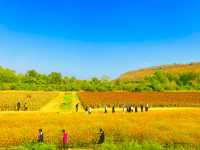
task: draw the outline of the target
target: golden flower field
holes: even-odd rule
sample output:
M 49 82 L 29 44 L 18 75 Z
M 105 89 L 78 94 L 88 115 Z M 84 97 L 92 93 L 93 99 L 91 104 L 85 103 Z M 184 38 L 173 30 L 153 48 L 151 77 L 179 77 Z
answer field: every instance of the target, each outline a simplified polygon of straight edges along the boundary
M 48 103 L 58 95 L 58 92 L 44 92 L 38 91 L 34 92 L 20 91 L 1 91 L 0 94 L 0 111 L 15 111 L 16 109 L 16 105 L 18 101 L 19 100 L 20 100 L 22 108 L 23 108 L 24 103 L 27 103 L 29 111 L 35 111 L 40 109 L 40 108 Z
M 72 107 L 64 112 L 59 110 L 50 112 L 52 110 L 44 111 L 28 111 L 26 112 L 22 111 L 18 112 L 12 111 L 4 111 L 0 112 L 0 127 L 1 131 L 0 138 L 0 147 L 7 147 L 15 145 L 22 145 L 22 144 L 35 142 L 37 139 L 38 128 L 42 128 L 44 132 L 44 139 L 46 144 L 59 144 L 62 140 L 62 129 L 66 129 L 69 133 L 70 139 L 70 146 L 90 146 L 97 140 L 99 128 L 103 128 L 105 130 L 106 138 L 112 138 L 117 144 L 125 140 L 137 140 L 141 142 L 147 140 L 151 140 L 164 145 L 171 144 L 181 144 L 200 145 L 200 107 L 180 107 L 178 108 L 174 107 L 172 108 L 151 108 L 149 112 L 127 113 L 123 113 L 120 108 L 116 113 L 112 114 L 109 110 L 109 114 L 105 114 L 100 110 L 96 110 L 90 115 L 85 112 L 81 112 L 75 113 Z M 73 96 L 69 100 L 79 102 L 74 95 L 76 93 L 64 93 L 60 92 L 59 97 L 55 97 L 57 99 L 63 95 Z M 54 97 L 55 95 L 48 92 L 43 92 L 37 103 L 41 105 L 42 100 L 44 96 L 49 94 Z M 52 109 L 51 105 L 47 104 L 47 108 Z M 36 92 L 29 92 L 33 96 Z M 58 100 L 60 104 L 62 100 Z M 52 102 L 55 103 L 55 98 Z M 24 94 L 27 95 L 28 91 Z M 40 110 L 46 110 L 45 108 Z
M 147 140 L 154 140 L 157 142 L 164 144 L 186 144 L 184 143 L 193 144 L 200 144 L 200 109 L 189 109 L 157 110 L 151 111 L 147 113 L 127 114 L 120 113 L 112 114 L 95 113 L 91 115 L 84 113 L 54 113 L 26 112 L 12 113 L 6 112 L 0 114 L 0 126 L 1 130 L 0 139 L 0 146 L 16 145 L 20 145 L 27 142 L 31 142 L 37 139 L 37 131 L 40 127 L 44 130 L 45 140 L 46 143 L 59 143 L 61 140 L 61 130 L 64 128 L 69 132 L 71 145 L 84 145 L 91 144 L 97 137 L 97 133 L 100 127 L 104 129 L 107 137 L 113 137 L 114 141 L 119 142 L 127 139 L 131 140 L 135 139 L 140 141 Z

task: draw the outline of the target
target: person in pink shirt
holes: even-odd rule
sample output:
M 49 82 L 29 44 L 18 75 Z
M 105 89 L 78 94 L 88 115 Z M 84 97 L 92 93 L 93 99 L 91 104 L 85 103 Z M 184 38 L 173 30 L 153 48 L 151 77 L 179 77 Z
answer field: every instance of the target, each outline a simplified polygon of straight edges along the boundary
M 63 134 L 63 146 L 64 150 L 68 149 L 69 137 L 68 133 L 65 131 L 65 129 L 62 130 Z

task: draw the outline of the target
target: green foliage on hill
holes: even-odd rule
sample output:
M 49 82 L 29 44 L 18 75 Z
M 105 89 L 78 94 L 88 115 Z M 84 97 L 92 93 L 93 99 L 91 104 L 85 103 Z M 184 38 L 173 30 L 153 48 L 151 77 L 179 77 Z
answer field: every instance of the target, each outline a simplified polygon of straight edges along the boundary
M 143 79 L 147 76 L 150 76 L 154 74 L 155 72 L 160 71 L 166 73 L 180 74 L 185 73 L 191 72 L 200 73 L 200 62 L 192 62 L 194 63 L 184 64 L 175 64 L 163 65 L 154 67 L 150 67 L 133 71 L 130 71 L 123 74 L 119 76 L 119 79 L 122 80 L 139 80 Z
M 126 81 L 124 80 L 111 80 L 106 76 L 101 79 L 95 77 L 89 80 L 79 80 L 74 77 L 62 76 L 62 74 L 58 72 L 53 72 L 49 74 L 42 74 L 34 70 L 30 70 L 23 74 L 18 74 L 14 71 L 8 68 L 0 67 L 0 90 L 41 90 L 50 91 L 54 90 L 63 91 L 78 91 L 82 90 L 89 91 L 123 91 L 121 90 L 128 91 L 138 91 L 136 92 L 145 91 L 168 91 L 191 90 L 200 90 L 200 73 L 196 72 L 171 73 L 169 72 L 157 71 L 154 73 L 145 77 L 144 79 L 135 81 L 133 80 Z

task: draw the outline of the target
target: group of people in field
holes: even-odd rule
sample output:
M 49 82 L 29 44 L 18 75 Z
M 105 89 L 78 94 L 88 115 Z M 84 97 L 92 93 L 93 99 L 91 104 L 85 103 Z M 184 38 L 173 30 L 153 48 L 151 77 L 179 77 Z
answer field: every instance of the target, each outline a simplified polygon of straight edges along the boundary
M 19 99 L 16 105 L 17 112 L 18 111 L 22 111 L 20 110 L 27 111 L 28 110 L 28 106 L 26 102 L 22 105 L 22 103 L 20 101 Z
M 18 111 L 28 111 L 28 103 L 26 102 L 23 104 L 20 99 L 19 97 L 16 105 L 17 112 Z M 32 97 L 29 95 L 26 97 L 26 101 L 31 100 Z
M 134 112 L 138 112 L 140 107 L 140 111 L 142 112 L 146 111 L 144 112 L 148 112 L 149 110 L 149 104 L 142 105 L 144 104 L 139 105 L 135 105 L 131 104 L 132 105 L 123 105 L 122 110 L 124 112 L 130 112 L 128 113 Z M 92 107 L 88 106 L 86 106 L 85 111 L 89 114 L 91 114 L 93 112 Z M 104 108 L 104 113 L 108 113 L 109 109 L 108 105 L 105 105 Z M 111 112 L 114 113 L 116 112 L 116 108 L 115 105 L 112 105 Z M 79 108 L 79 104 L 76 104 L 75 109 L 76 107 L 76 112 L 78 112 Z
M 142 112 L 146 111 L 144 112 L 148 112 L 149 110 L 149 104 L 144 105 L 142 104 L 140 105 L 126 105 L 128 106 L 124 105 L 123 108 L 123 112 L 138 112 L 139 110 L 138 111 L 139 107 L 141 112 Z
M 16 110 L 19 111 L 28 111 L 28 106 L 27 102 L 22 103 L 19 97 L 16 104 Z M 26 99 L 26 101 L 31 100 L 31 96 L 28 95 Z
M 17 111 L 28 111 L 28 105 L 26 101 L 23 105 L 20 100 L 18 100 L 16 106 Z
M 92 107 L 87 107 L 86 106 L 85 111 L 89 113 L 87 114 L 91 114 L 92 112 Z M 75 106 L 75 109 L 77 113 L 79 110 L 79 104 L 78 102 Z
M 67 150 L 69 147 L 69 134 L 64 128 L 62 131 L 62 148 L 65 150 Z M 98 139 L 96 144 L 103 144 L 105 140 L 105 134 L 103 129 L 101 127 L 99 131 L 98 135 L 99 133 Z M 39 144 L 43 144 L 44 142 L 44 134 L 42 129 L 39 129 L 38 131 L 38 135 L 37 139 L 38 138 L 37 140 Z
M 62 146 L 64 150 L 67 149 L 68 149 L 69 140 L 69 136 L 67 132 L 66 132 L 64 128 L 62 131 L 63 134 L 62 139 L 62 143 L 63 145 Z M 42 129 L 39 129 L 38 131 L 38 135 L 37 140 L 39 144 L 43 144 L 44 142 L 44 134 Z
M 136 105 L 123 105 L 122 110 L 124 112 L 130 112 L 128 113 L 134 112 L 138 112 L 139 106 L 141 110 L 141 112 L 145 112 L 143 111 L 148 112 L 149 110 L 149 104 L 143 105 L 142 103 L 140 106 Z M 108 107 L 106 104 L 104 108 L 104 113 L 108 113 Z M 113 105 L 112 108 L 112 113 L 115 113 L 116 112 L 115 107 L 115 105 Z

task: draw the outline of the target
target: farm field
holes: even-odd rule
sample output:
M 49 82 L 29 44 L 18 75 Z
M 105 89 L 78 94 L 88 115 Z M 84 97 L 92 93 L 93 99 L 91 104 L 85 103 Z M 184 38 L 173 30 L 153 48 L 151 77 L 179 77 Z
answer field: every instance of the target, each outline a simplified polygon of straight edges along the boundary
M 45 105 L 57 96 L 58 96 L 58 92 L 41 92 L 35 91 L 37 92 L 27 91 L 0 91 L 0 111 L 15 111 L 16 109 L 16 105 L 18 101 L 19 99 L 20 101 L 22 106 L 22 110 L 23 108 L 24 103 L 27 103 L 28 109 L 30 111 L 34 111 L 38 110 L 43 106 Z
M 31 112 L 5 113 L 0 113 L 0 126 L 1 130 L 0 139 L 0 146 L 16 145 L 20 145 L 26 143 L 31 143 L 37 139 L 37 132 L 38 128 L 43 128 L 45 137 L 45 143 L 52 144 L 50 143 L 58 144 L 61 140 L 61 131 L 64 127 L 69 133 L 70 137 L 70 146 L 90 146 L 97 138 L 97 133 L 99 128 L 105 129 L 106 137 L 113 137 L 114 142 L 120 142 L 126 139 L 131 140 L 135 139 L 141 142 L 145 140 L 152 140 L 162 144 L 190 144 L 195 145 L 200 144 L 200 132 L 198 132 L 200 129 L 199 122 L 200 124 L 200 109 L 175 109 L 173 110 L 151 111 L 147 113 L 129 114 L 118 113 L 114 114 L 110 114 L 96 113 L 89 115 L 86 113 L 53 113 Z M 9 138 L 11 134 L 13 138 Z
M 6 103 L 10 103 L 14 106 L 14 101 L 17 97 L 26 98 L 28 93 L 33 99 L 37 102 L 33 102 L 39 105 L 40 108 L 27 111 L 10 111 L 8 110 L 0 112 L 0 127 L 1 131 L 0 138 L 0 148 L 7 148 L 11 146 L 18 146 L 30 143 L 37 143 L 38 128 L 43 128 L 45 144 L 58 146 L 61 145 L 62 137 L 61 129 L 65 129 L 68 131 L 70 138 L 70 147 L 73 148 L 82 147 L 88 149 L 92 149 L 98 138 L 98 133 L 100 128 L 104 129 L 106 136 L 106 140 L 112 139 L 113 142 L 117 144 L 127 141 L 137 141 L 140 143 L 147 141 L 153 141 L 164 146 L 175 145 L 188 145 L 192 147 L 200 146 L 200 108 L 191 106 L 199 106 L 199 101 L 195 101 L 195 95 L 198 98 L 199 93 L 188 93 L 188 98 L 186 93 L 181 93 L 189 99 L 191 99 L 193 105 L 183 105 L 186 103 L 173 103 L 178 105 L 171 105 L 168 100 L 168 105 L 173 107 L 158 107 L 160 104 L 155 107 L 150 108 L 150 112 L 127 113 L 123 113 L 121 108 L 116 108 L 116 113 L 112 114 L 109 107 L 108 115 L 103 113 L 103 108 L 94 109 L 91 115 L 84 111 L 82 106 L 80 106 L 80 110 L 77 114 L 75 111 L 75 103 L 83 103 L 83 99 L 79 99 L 80 94 L 87 93 L 87 100 L 89 99 L 91 93 L 91 99 L 90 103 L 94 106 L 103 106 L 104 102 L 103 99 L 108 100 L 117 104 L 115 100 L 121 101 L 124 100 L 124 95 L 131 95 L 131 93 L 111 92 L 97 93 L 83 92 L 79 93 L 73 92 L 35 92 L 13 91 L 7 91 L 3 92 L 0 92 L 3 96 L 7 95 Z M 152 95 L 157 94 L 161 97 L 165 93 L 148 93 Z M 173 97 L 180 93 L 172 93 Z M 109 100 L 105 94 L 111 95 Z M 153 101 L 152 105 L 161 101 Z M 113 100 L 112 97 L 113 93 L 115 96 Z M 175 106 L 185 106 L 183 107 L 174 107 Z M 42 101 L 46 100 L 44 104 Z M 140 94 L 144 97 L 143 93 Z
M 84 106 L 91 106 L 95 108 L 98 107 L 103 107 L 106 105 L 111 106 L 114 104 L 117 106 L 122 106 L 125 104 L 134 104 L 138 105 L 143 104 L 148 104 L 153 107 L 199 107 L 200 105 L 200 93 L 198 92 L 143 92 L 139 93 L 135 92 L 136 93 L 128 92 L 81 92 L 79 93 L 78 93 L 80 101 L 81 101 Z

